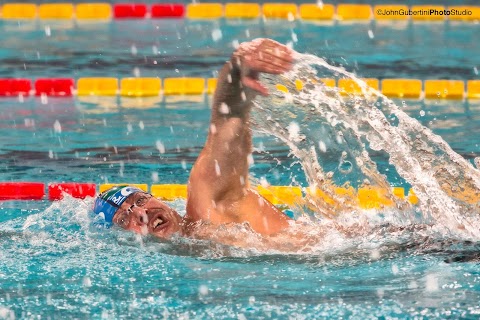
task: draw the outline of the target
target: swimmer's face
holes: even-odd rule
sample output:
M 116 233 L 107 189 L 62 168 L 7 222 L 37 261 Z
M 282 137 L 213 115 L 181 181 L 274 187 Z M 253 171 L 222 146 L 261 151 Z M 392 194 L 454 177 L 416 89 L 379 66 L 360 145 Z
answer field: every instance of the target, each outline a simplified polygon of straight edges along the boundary
M 180 223 L 182 219 L 179 214 L 164 203 L 147 193 L 137 192 L 128 197 L 115 214 L 113 218 L 113 223 L 118 225 L 123 228 L 143 235 L 151 234 L 157 237 L 166 239 L 176 232 L 180 230 Z

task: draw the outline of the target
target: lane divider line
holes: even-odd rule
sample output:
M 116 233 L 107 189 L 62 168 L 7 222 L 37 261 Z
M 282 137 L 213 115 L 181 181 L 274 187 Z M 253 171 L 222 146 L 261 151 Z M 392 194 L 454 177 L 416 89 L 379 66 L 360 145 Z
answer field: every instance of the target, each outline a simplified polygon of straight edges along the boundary
M 75 5 L 71 3 L 46 3 L 42 4 L 28 3 L 7 3 L 2 6 L 2 18 L 7 20 L 12 19 L 97 19 L 101 20 L 118 19 L 149 19 L 176 18 L 199 19 L 249 19 L 262 18 L 266 20 L 273 19 L 281 19 L 291 21 L 299 19 L 307 21 L 360 21 L 367 22 L 372 20 L 387 21 L 399 20 L 417 22 L 431 22 L 449 20 L 471 22 L 480 20 L 480 6 L 458 5 L 451 6 L 437 5 L 402 5 L 380 4 L 372 6 L 367 4 L 325 4 L 321 5 L 306 3 L 301 4 L 291 3 L 266 3 L 262 4 L 250 3 L 191 3 L 186 5 L 179 3 L 118 3 L 114 4 L 99 2 L 97 3 L 83 3 Z
M 33 96 L 69 97 L 74 96 L 113 96 L 120 95 L 126 97 L 147 97 L 165 95 L 194 95 L 211 94 L 215 91 L 217 78 L 164 78 L 162 87 L 162 79 L 157 77 L 145 78 L 123 78 L 119 79 L 111 77 L 84 77 L 76 80 L 76 87 L 74 78 L 43 78 L 35 79 L 32 87 L 32 80 L 23 78 L 0 78 L 0 97 Z M 468 99 L 480 99 L 480 80 L 443 80 L 429 79 L 423 81 L 419 79 L 388 79 L 362 78 L 367 86 L 376 90 L 380 90 L 386 97 L 401 99 L 453 99 L 457 100 Z M 361 95 L 362 91 L 359 85 L 351 79 L 339 79 L 319 78 L 308 80 L 314 83 L 320 82 L 329 87 L 339 87 L 341 95 Z M 298 79 L 294 82 L 296 91 L 301 91 L 305 85 Z M 277 90 L 287 93 L 289 90 L 286 84 L 276 84 Z
M 102 184 L 73 182 L 61 183 L 54 182 L 46 184 L 38 182 L 0 182 L 0 200 L 44 200 L 46 186 L 48 195 L 47 200 L 53 201 L 62 199 L 66 193 L 75 198 L 83 199 L 87 197 L 93 197 L 98 193 L 104 192 L 114 186 L 123 185 L 133 185 L 165 201 L 173 201 L 177 199 L 186 199 L 187 195 L 187 185 L 181 184 L 154 184 L 149 187 L 147 184 L 129 183 L 114 183 Z M 335 203 L 335 200 L 331 198 L 318 189 L 314 190 L 310 188 L 303 188 L 296 186 L 267 186 L 269 187 L 258 186 L 257 191 L 274 205 L 294 205 L 298 203 L 303 203 L 306 196 L 317 198 L 330 204 Z M 386 196 L 387 192 L 378 188 L 371 187 L 358 189 L 337 187 L 335 189 L 335 194 L 341 197 L 348 196 L 352 198 L 358 206 L 364 209 L 376 209 L 395 205 L 394 201 Z M 406 195 L 404 187 L 392 187 L 392 193 L 399 199 L 404 199 L 415 205 L 418 203 L 418 199 L 411 188 Z M 480 196 L 471 198 L 473 202 L 480 202 Z
M 0 182 L 0 200 L 41 200 L 45 195 L 45 184 L 37 182 Z
M 115 4 L 113 7 L 113 17 L 116 19 L 143 19 L 147 17 L 147 5 L 145 4 L 136 4 L 131 3 L 133 4 Z

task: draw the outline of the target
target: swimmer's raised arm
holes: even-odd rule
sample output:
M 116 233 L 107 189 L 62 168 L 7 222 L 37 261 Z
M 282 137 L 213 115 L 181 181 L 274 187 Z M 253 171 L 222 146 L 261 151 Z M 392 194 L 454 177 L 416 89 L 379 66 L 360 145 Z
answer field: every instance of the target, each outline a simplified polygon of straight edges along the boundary
M 268 95 L 267 89 L 258 81 L 259 74 L 263 72 L 274 74 L 280 74 L 291 69 L 293 61 L 292 50 L 277 42 L 267 39 L 258 39 L 251 42 L 241 44 L 220 72 L 212 106 L 211 122 L 207 142 L 192 170 L 189 182 L 189 190 L 187 206 L 187 218 L 193 221 L 208 220 L 214 223 L 241 222 L 249 222 L 253 229 L 261 233 L 268 234 L 279 231 L 287 225 L 287 218 L 273 206 L 249 188 L 248 169 L 252 148 L 249 114 L 252 104 L 252 100 L 257 94 Z

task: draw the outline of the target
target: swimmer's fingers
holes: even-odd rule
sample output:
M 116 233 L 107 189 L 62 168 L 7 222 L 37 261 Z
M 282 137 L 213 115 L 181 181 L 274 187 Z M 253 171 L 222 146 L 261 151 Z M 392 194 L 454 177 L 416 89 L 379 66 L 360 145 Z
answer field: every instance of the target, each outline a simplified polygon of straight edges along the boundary
M 272 61 L 272 63 L 280 64 L 281 65 L 288 64 L 292 64 L 294 61 L 293 55 L 293 51 L 290 49 L 284 46 L 280 47 L 276 46 L 277 47 L 268 47 L 260 51 L 259 52 L 259 57 L 264 56 L 262 57 L 268 60 L 268 61 Z
M 293 56 L 288 54 L 283 51 L 274 48 L 272 49 L 264 50 L 260 50 L 254 54 L 246 56 L 244 60 L 248 69 L 253 70 L 259 72 L 263 72 L 275 74 L 283 73 L 288 71 L 292 69 L 293 65 Z M 282 51 L 277 54 L 273 51 Z
M 272 64 L 268 62 L 257 61 L 248 66 L 248 74 L 252 72 L 259 73 L 259 72 L 273 74 L 281 74 L 287 72 L 291 69 L 291 67 L 285 66 L 279 66 Z
M 274 74 L 279 74 L 290 71 L 294 65 L 290 62 L 282 60 L 270 55 L 260 55 L 254 58 L 250 57 L 246 57 L 244 61 L 246 69 L 256 72 L 262 72 Z
M 238 67 L 242 69 L 245 75 L 249 75 L 250 71 L 257 72 L 264 72 L 276 74 L 289 71 L 292 67 L 294 60 L 294 51 L 286 46 L 270 39 L 256 39 L 250 42 L 246 42 L 241 44 L 234 54 L 236 58 L 234 61 Z
M 242 79 L 242 83 L 244 86 L 249 88 L 261 94 L 262 95 L 267 96 L 269 93 L 267 88 L 260 83 L 260 81 L 258 81 L 258 79 L 251 77 L 243 77 Z
M 281 74 L 290 71 L 293 66 L 293 58 L 280 57 L 269 52 L 259 52 L 253 59 L 251 55 L 244 58 L 244 72 L 242 78 L 243 85 L 250 88 L 259 93 L 265 96 L 269 94 L 267 88 L 258 81 L 258 73 Z
M 234 55 L 236 56 L 235 62 L 241 70 L 241 77 L 243 85 L 263 95 L 268 95 L 268 91 L 258 80 L 258 73 L 281 74 L 292 70 L 294 59 L 293 57 L 294 51 L 286 46 L 269 39 L 257 39 L 250 42 L 243 43 Z

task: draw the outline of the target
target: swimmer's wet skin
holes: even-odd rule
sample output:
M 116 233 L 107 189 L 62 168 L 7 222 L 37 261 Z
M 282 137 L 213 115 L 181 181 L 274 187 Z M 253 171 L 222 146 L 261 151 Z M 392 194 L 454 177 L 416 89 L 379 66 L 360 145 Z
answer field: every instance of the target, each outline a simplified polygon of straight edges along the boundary
M 207 222 L 214 226 L 232 223 L 248 223 L 253 230 L 263 235 L 272 235 L 289 227 L 289 218 L 250 187 L 248 175 L 248 158 L 252 151 L 252 139 L 249 118 L 253 100 L 257 94 L 268 95 L 268 91 L 259 81 L 259 73 L 280 74 L 291 70 L 293 63 L 293 51 L 284 45 L 269 39 L 257 39 L 250 42 L 242 43 L 223 67 L 219 75 L 213 102 L 210 128 L 207 141 L 192 170 L 189 181 L 186 214 L 183 219 L 163 202 L 137 188 L 126 186 L 110 189 L 98 196 L 94 210 L 108 224 L 116 224 L 125 229 L 142 234 L 152 234 L 161 238 L 167 238 L 177 232 L 190 236 L 199 222 Z

